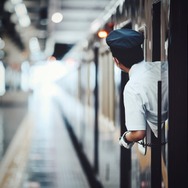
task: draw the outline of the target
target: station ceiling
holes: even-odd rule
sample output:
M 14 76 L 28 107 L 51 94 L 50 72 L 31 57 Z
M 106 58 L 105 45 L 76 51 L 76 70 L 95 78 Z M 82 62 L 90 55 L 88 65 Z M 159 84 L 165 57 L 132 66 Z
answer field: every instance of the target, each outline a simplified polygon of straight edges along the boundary
M 0 35 L 7 34 L 11 38 L 20 49 L 28 48 L 30 39 L 35 36 L 39 41 L 42 51 L 46 46 L 46 41 L 49 39 L 55 43 L 73 45 L 86 37 L 88 33 L 91 29 L 91 25 L 94 21 L 106 8 L 111 1 L 112 0 L 1 0 L 0 7 L 1 5 L 1 11 L 0 15 L 1 19 L 0 26 Z M 25 5 L 30 21 L 29 25 L 25 27 L 20 26 L 18 18 L 16 18 L 15 13 L 15 6 L 22 3 Z M 52 20 L 52 15 L 56 12 L 63 14 L 63 20 L 59 23 L 54 23 Z M 18 12 L 21 14 L 23 10 L 19 8 Z M 23 16 L 20 17 L 23 18 Z

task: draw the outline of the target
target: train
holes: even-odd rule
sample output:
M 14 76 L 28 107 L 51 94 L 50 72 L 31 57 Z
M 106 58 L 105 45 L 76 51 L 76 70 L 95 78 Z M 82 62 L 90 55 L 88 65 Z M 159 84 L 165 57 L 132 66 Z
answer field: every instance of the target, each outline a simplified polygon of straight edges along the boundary
M 68 129 L 71 135 L 88 177 L 91 187 L 116 188 L 172 188 L 187 184 L 186 171 L 188 166 L 187 143 L 187 53 L 187 27 L 185 1 L 165 0 L 119 0 L 109 4 L 102 14 L 92 23 L 90 32 L 86 38 L 75 46 L 64 56 L 62 60 L 69 68 L 68 73 L 58 82 L 64 90 L 62 113 Z M 147 144 L 135 144 L 131 150 L 120 147 L 118 143 L 119 137 L 126 131 L 123 101 L 123 89 L 128 79 L 128 75 L 118 69 L 114 64 L 112 55 L 106 43 L 105 38 L 98 35 L 100 31 L 106 32 L 107 36 L 110 31 L 121 28 L 128 28 L 136 30 L 143 33 L 145 38 L 143 46 L 145 61 L 168 61 L 169 67 L 169 113 L 168 120 L 161 131 L 161 140 L 159 141 L 151 134 L 151 130 L 147 130 Z

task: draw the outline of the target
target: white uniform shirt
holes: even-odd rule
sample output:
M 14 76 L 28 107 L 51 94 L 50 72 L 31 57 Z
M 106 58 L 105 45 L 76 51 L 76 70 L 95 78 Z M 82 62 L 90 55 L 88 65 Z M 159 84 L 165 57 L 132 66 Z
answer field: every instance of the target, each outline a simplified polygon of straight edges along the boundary
M 132 66 L 129 72 L 129 80 L 125 86 L 124 91 L 125 118 L 127 130 L 146 130 L 146 124 L 148 123 L 156 137 L 157 135 L 157 123 L 158 115 L 157 117 L 158 107 L 157 108 L 158 101 L 158 81 L 162 80 L 162 115 L 161 119 L 163 124 L 167 120 L 168 114 L 168 62 L 162 63 L 158 61 L 156 62 L 147 62 L 143 61 L 139 63 Z

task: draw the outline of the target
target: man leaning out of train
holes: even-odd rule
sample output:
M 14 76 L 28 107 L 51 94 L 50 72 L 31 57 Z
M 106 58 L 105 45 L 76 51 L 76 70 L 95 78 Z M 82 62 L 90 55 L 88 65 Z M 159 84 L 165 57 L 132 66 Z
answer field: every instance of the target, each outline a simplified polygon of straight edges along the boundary
M 149 126 L 156 137 L 157 137 L 158 133 L 157 128 L 158 121 L 157 98 L 158 95 L 157 90 L 159 79 L 162 83 L 162 96 L 161 119 L 161 124 L 162 126 L 167 119 L 168 109 L 168 63 L 159 61 L 152 62 L 148 62 L 144 61 L 144 57 L 143 52 L 142 45 L 144 41 L 144 35 L 141 33 L 131 29 L 117 29 L 110 32 L 106 39 L 106 43 L 110 48 L 116 66 L 129 75 L 129 79 L 124 88 L 123 95 L 124 99 L 125 115 L 125 124 L 127 131 L 120 137 L 119 142 L 120 145 L 126 147 L 124 148 L 130 149 L 136 141 L 137 142 L 142 141 L 146 136 L 147 125 Z

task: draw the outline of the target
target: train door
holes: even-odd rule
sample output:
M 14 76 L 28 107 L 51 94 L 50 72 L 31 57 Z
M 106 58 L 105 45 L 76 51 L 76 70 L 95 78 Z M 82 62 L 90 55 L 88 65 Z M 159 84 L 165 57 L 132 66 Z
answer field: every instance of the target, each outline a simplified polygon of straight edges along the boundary
M 150 129 L 147 132 L 147 140 L 146 147 L 141 148 L 139 144 L 133 147 L 131 151 L 121 148 L 121 188 L 128 187 L 135 188 L 133 187 L 156 188 L 162 187 L 164 188 L 168 188 L 168 181 L 167 166 L 168 162 L 167 153 L 168 145 L 167 141 L 168 133 L 168 125 L 166 122 L 161 131 L 160 142 L 153 134 Z M 145 48 L 145 60 L 149 62 L 152 61 L 167 61 L 167 31 L 168 21 L 169 1 L 168 0 L 164 1 L 149 1 L 145 2 L 144 22 L 146 26 L 144 31 L 145 37 L 144 50 Z M 125 129 L 125 124 L 124 109 L 123 105 L 121 105 L 121 136 Z M 121 89 L 123 90 L 124 86 L 129 78 L 123 72 L 122 74 Z M 135 20 L 131 20 L 133 25 L 125 26 L 129 28 L 135 29 L 136 25 Z M 160 105 L 161 99 L 160 90 L 161 82 L 159 82 L 159 96 L 158 105 Z
M 168 134 L 168 122 L 165 122 L 165 123 L 162 129 L 160 129 L 161 123 L 161 113 L 162 97 L 163 99 L 161 88 L 162 90 L 162 84 L 166 81 L 161 78 L 160 84 L 159 82 L 158 85 L 158 136 L 157 140 L 156 138 L 152 133 L 151 136 L 151 144 L 152 142 L 151 149 L 151 186 L 152 188 L 156 188 L 161 187 L 168 188 L 168 174 L 167 167 L 168 161 L 167 157 L 168 141 L 167 142 Z M 168 39 L 167 32 L 168 14 L 169 6 L 169 1 L 158 1 L 160 2 L 153 3 L 153 16 L 152 27 L 153 29 L 152 34 L 152 61 L 160 61 L 162 62 L 167 61 L 167 43 Z

